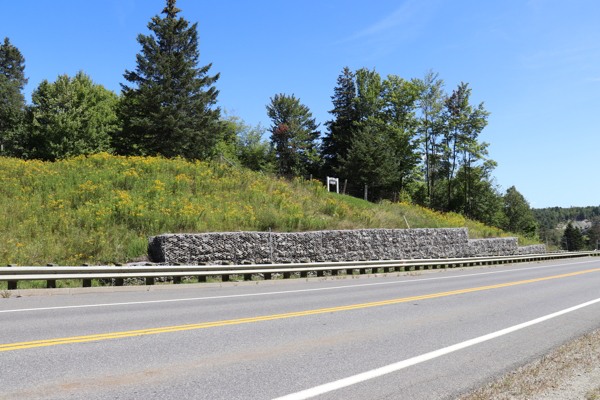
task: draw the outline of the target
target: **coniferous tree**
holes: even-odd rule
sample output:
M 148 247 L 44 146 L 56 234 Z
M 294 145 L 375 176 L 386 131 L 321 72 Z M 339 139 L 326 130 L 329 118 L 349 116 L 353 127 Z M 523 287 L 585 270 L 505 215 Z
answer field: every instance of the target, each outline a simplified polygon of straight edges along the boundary
M 300 99 L 292 95 L 279 94 L 270 99 L 270 104 L 266 105 L 267 113 L 272 122 L 271 131 L 271 142 L 276 152 L 276 160 L 277 172 L 282 175 L 304 176 L 309 173 L 316 173 L 319 168 L 320 155 L 318 146 L 316 142 L 320 135 L 316 121 L 308 107 L 300 103 Z
M 191 25 L 183 18 L 176 15 L 182 10 L 176 9 L 176 0 L 167 0 L 167 4 L 162 13 L 164 17 L 156 15 L 147 26 L 153 34 L 147 36 L 140 34 L 137 39 L 142 47 L 141 53 L 137 55 L 137 66 L 135 71 L 125 71 L 124 78 L 133 85 L 121 84 L 123 96 L 120 110 L 123 126 L 122 134 L 115 137 L 115 145 L 119 153 L 148 155 L 161 154 L 167 157 L 180 156 L 188 158 L 205 158 L 211 155 L 218 140 L 223 126 L 219 121 L 220 109 L 214 106 L 217 101 L 218 90 L 212 85 L 219 79 L 219 73 L 212 77 L 207 75 L 212 63 L 198 68 L 199 57 L 197 23 Z
M 561 242 L 563 249 L 570 251 L 577 251 L 582 249 L 584 244 L 583 236 L 578 228 L 574 227 L 571 222 L 569 222 L 564 232 Z
M 394 154 L 389 139 L 387 132 L 379 126 L 372 124 L 363 123 L 360 129 L 354 132 L 348 151 L 345 155 L 339 157 L 340 171 L 343 177 L 351 177 L 354 188 L 348 191 L 354 196 L 361 197 L 365 186 L 368 185 L 368 199 L 378 199 L 382 191 L 388 188 L 393 181 L 395 170 Z
M 25 60 L 17 47 L 11 45 L 9 38 L 5 38 L 3 43 L 0 47 L 0 155 L 21 155 L 24 150 L 24 133 L 23 124 L 25 112 L 25 99 L 21 92 L 28 81 L 24 74 Z
M 355 74 L 346 66 L 337 80 L 337 85 L 334 89 L 334 95 L 331 97 L 334 108 L 329 113 L 335 118 L 325 123 L 328 130 L 323 138 L 322 147 L 322 152 L 325 172 L 329 174 L 338 169 L 340 165 L 338 157 L 346 157 L 351 144 L 356 114 L 354 106 L 354 100 L 356 96 Z

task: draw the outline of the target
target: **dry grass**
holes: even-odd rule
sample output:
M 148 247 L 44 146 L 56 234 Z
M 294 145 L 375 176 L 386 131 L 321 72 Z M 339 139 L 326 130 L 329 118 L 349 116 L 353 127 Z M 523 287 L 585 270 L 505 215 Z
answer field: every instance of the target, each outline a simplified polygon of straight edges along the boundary
M 590 372 L 600 365 L 600 330 L 586 335 L 555 350 L 535 362 L 531 363 L 498 378 L 492 382 L 460 398 L 460 400 L 529 400 L 548 391 L 556 389 L 579 372 Z M 600 388 L 588 392 L 585 400 L 600 399 Z
M 600 387 L 597 388 L 593 390 L 591 390 L 586 394 L 585 399 L 586 400 L 600 400 Z

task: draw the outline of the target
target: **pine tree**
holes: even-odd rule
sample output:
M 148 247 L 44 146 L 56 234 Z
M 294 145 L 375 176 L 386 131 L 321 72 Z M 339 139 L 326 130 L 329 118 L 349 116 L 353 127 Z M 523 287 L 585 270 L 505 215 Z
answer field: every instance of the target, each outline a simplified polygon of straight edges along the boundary
M 334 89 L 334 95 L 331 97 L 334 108 L 329 112 L 335 118 L 325 123 L 328 130 L 323 139 L 322 152 L 324 163 L 324 168 L 328 174 L 336 170 L 340 165 L 338 157 L 346 157 L 352 141 L 352 134 L 356 117 L 354 106 L 354 100 L 356 96 L 355 74 L 346 66 L 337 80 L 337 85 Z
M 23 150 L 22 124 L 25 111 L 25 102 L 23 94 L 21 92 L 28 81 L 24 74 L 25 60 L 17 47 L 11 45 L 9 38 L 5 38 L 3 43 L 0 47 L 0 100 L 0 141 L 0 155 L 15 155 Z
M 318 171 L 320 158 L 319 149 L 316 142 L 320 135 L 316 121 L 308 107 L 300 103 L 300 99 L 292 95 L 279 94 L 270 99 L 270 104 L 266 105 L 268 116 L 272 120 L 271 133 L 271 142 L 276 152 L 277 162 L 277 172 L 282 175 L 304 176 L 309 173 L 314 173 Z
M 140 34 L 137 39 L 142 47 L 141 54 L 137 54 L 137 66 L 135 71 L 125 71 L 124 78 L 133 85 L 121 84 L 123 97 L 120 112 L 123 123 L 123 132 L 115 138 L 115 145 L 119 153 L 148 155 L 161 154 L 167 157 L 182 156 L 188 158 L 205 158 L 211 155 L 218 140 L 222 125 L 219 121 L 220 111 L 218 107 L 213 108 L 217 101 L 218 90 L 212 85 L 219 79 L 219 73 L 212 77 L 207 75 L 212 63 L 198 68 L 199 57 L 197 23 L 191 25 L 182 17 L 178 18 L 177 14 L 181 11 L 175 7 L 176 0 L 167 0 L 167 4 L 162 13 L 164 17 L 154 16 L 148 26 L 152 34 L 147 36 Z

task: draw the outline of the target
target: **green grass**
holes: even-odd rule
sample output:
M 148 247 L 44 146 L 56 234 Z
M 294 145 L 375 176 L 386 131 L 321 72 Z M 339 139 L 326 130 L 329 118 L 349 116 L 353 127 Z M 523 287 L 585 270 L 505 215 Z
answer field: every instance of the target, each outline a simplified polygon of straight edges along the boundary
M 468 227 L 470 238 L 514 236 L 453 213 L 443 214 L 425 208 L 404 203 L 389 203 L 373 204 L 359 199 L 327 192 L 320 182 L 297 179 L 290 182 L 270 176 L 217 163 L 191 162 L 180 159 L 170 160 L 158 157 L 119 157 L 103 153 L 88 157 L 79 157 L 55 162 L 29 161 L 0 157 L 0 264 L 41 265 L 48 263 L 68 265 L 121 263 L 146 256 L 148 236 L 164 233 L 215 232 L 224 231 L 304 231 L 328 229 L 389 228 L 407 228 L 405 217 L 411 228 Z M 520 245 L 536 243 L 520 236 Z

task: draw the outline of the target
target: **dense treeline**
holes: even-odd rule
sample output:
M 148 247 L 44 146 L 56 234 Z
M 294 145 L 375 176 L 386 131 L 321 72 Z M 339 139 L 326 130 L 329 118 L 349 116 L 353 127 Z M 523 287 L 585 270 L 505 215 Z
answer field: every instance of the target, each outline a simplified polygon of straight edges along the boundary
M 150 35 L 137 35 L 142 50 L 136 57 L 137 65 L 134 71 L 125 70 L 121 93 L 117 95 L 96 83 L 81 70 L 75 77 L 59 76 L 55 82 L 43 81 L 33 92 L 31 105 L 26 105 L 22 91 L 27 81 L 24 74 L 25 59 L 7 37 L 0 49 L 0 93 L 4 101 L 0 105 L 0 155 L 28 159 L 54 160 L 103 152 L 120 155 L 157 155 L 205 160 L 216 156 L 256 171 L 272 172 L 282 176 L 335 176 L 348 184 L 347 193 L 374 201 L 385 199 L 412 202 L 441 211 L 452 211 L 493 226 L 535 237 L 537 226 L 528 203 L 514 186 L 501 194 L 491 174 L 497 163 L 488 157 L 488 144 L 479 138 L 488 121 L 489 113 L 482 103 L 472 104 L 469 83 L 461 83 L 448 95 L 444 90 L 444 81 L 432 70 L 423 77 L 406 80 L 393 74 L 383 78 L 374 70 L 363 68 L 354 71 L 344 67 L 333 90 L 331 117 L 322 133 L 308 106 L 293 94 L 275 94 L 266 106 L 271 127 L 248 126 L 239 117 L 222 113 L 216 105 L 219 92 L 215 86 L 220 74 L 209 75 L 211 64 L 200 66 L 197 27 L 180 16 L 174 0 L 167 0 L 162 15 L 154 16 L 148 25 Z M 269 132 L 270 140 L 262 139 Z

